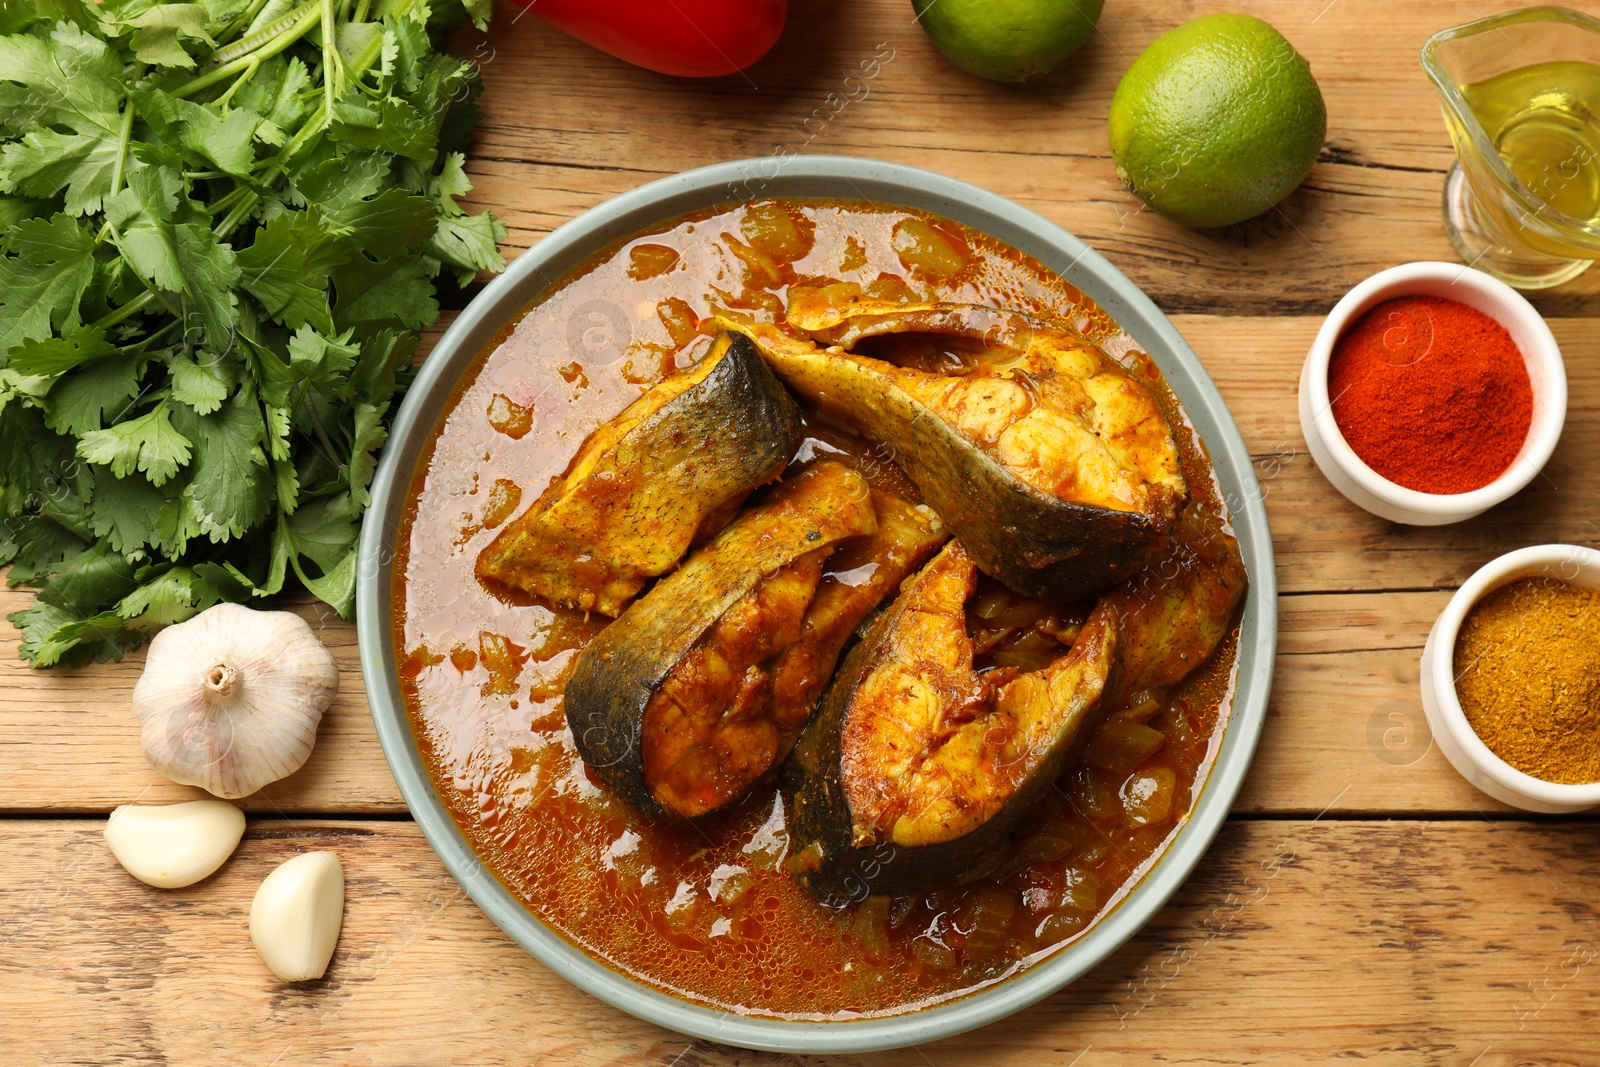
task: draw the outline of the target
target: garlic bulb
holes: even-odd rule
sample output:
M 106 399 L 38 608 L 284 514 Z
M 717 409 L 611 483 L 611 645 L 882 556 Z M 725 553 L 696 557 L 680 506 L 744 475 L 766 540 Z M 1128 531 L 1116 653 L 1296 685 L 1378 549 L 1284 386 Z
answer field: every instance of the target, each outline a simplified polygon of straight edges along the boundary
M 122 805 L 112 812 L 103 835 L 115 858 L 129 873 L 142 882 L 158 888 L 177 888 L 194 884 L 218 870 L 236 848 L 245 829 L 245 817 L 238 807 L 216 800 L 200 800 L 168 805 Z
M 299 769 L 311 753 L 319 720 L 337 689 L 339 677 L 333 657 L 301 618 L 291 613 L 259 611 L 225 602 L 158 633 L 150 645 L 145 669 L 134 688 L 131 706 L 141 725 L 143 753 L 160 773 L 176 782 L 198 786 L 220 797 L 241 798 Z
M 336 945 L 342 921 L 344 898 L 344 880 L 340 861 L 334 852 L 321 851 L 297 855 L 273 870 L 262 883 L 253 900 L 249 921 L 252 940 L 264 963 L 283 981 L 293 982 L 323 977 Z

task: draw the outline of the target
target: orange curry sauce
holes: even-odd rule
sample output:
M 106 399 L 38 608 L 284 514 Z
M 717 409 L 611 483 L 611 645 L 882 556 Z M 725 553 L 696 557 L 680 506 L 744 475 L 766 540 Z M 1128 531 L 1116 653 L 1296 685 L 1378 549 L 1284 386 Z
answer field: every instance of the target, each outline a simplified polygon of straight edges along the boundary
M 537 498 L 591 432 L 656 381 L 705 353 L 713 303 L 778 314 L 789 284 L 857 280 L 874 295 L 984 303 L 1051 315 L 1100 344 L 1151 384 L 1171 415 L 1201 522 L 1214 530 L 1228 521 L 1201 446 L 1155 369 L 1099 308 L 1051 271 L 993 239 L 933 216 L 861 203 L 791 201 L 698 214 L 608 248 L 563 280 L 501 332 L 465 377 L 420 462 L 399 540 L 393 615 L 401 678 L 414 732 L 439 792 L 484 864 L 548 926 L 608 965 L 689 1000 L 746 1013 L 815 1020 L 893 1014 L 956 997 L 1002 979 L 1071 943 L 1127 894 L 1183 821 L 1220 742 L 1233 689 L 1236 630 L 1207 665 L 1152 705 L 1145 722 L 1165 735 L 1164 744 L 1129 772 L 1079 763 L 1065 774 L 1050 804 L 1026 822 L 987 876 L 912 898 L 879 898 L 834 911 L 810 899 L 781 867 L 787 846 L 783 798 L 770 776 L 730 810 L 693 824 L 659 825 L 634 812 L 588 775 L 567 731 L 560 694 L 578 653 L 608 620 L 495 598 L 474 578 L 474 560 L 499 527 Z M 849 437 L 813 426 L 798 460 L 844 448 L 870 477 L 912 492 L 893 467 Z M 1153 784 L 1175 782 L 1169 813 L 1147 801 Z M 793 223 L 773 236 L 773 210 Z

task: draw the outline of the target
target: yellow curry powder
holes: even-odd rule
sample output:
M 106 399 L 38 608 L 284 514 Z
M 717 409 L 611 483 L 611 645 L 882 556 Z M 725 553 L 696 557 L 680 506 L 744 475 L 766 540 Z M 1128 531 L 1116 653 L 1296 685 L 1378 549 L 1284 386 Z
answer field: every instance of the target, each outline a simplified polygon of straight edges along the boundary
M 1470 611 L 1460 630 L 1453 655 L 1458 697 L 1469 724 L 1490 749 L 1516 769 L 1553 783 L 1578 784 L 1600 781 L 1600 590 L 1579 588 L 1554 579 L 1529 579 L 1515 581 L 1487 595 Z

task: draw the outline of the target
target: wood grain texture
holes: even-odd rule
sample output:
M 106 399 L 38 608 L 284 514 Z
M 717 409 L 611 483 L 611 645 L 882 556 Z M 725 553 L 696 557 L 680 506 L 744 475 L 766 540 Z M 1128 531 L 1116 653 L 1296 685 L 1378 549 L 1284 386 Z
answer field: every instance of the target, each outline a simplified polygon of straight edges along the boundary
M 70 821 L 0 823 L 11 891 L 0 905 L 0 963 L 8 1024 L 0 1029 L 0 1062 L 114 1064 L 600 1064 L 793 1065 L 812 1060 L 752 1053 L 685 1039 L 627 1016 L 579 992 L 523 952 L 473 907 L 410 824 L 255 822 L 235 858 L 204 884 L 172 892 L 145 888 L 116 867 L 92 822 Z M 1600 880 L 1600 850 L 1595 823 L 1274 821 L 1235 822 L 1225 830 L 1189 882 L 1143 932 L 1078 983 L 1001 1024 L 936 1044 L 841 1062 L 901 1067 L 975 1067 L 1001 1059 L 1101 1067 L 1160 1063 L 1208 1065 L 1362 1063 L 1494 1067 L 1592 1064 L 1600 1054 L 1600 923 L 1593 888 Z M 275 982 L 250 947 L 246 916 L 255 888 L 275 863 L 310 848 L 339 854 L 348 880 L 344 929 L 327 977 L 295 986 Z
M 143 648 L 120 661 L 75 670 L 33 671 L 17 657 L 18 633 L 8 626 L 0 630 L 0 792 L 0 812 L 104 812 L 121 803 L 167 803 L 207 796 L 201 789 L 169 783 L 152 769 L 141 752 L 139 728 L 131 710 L 131 692 L 145 661 Z M 319 727 L 316 746 L 304 768 L 239 802 L 246 810 L 268 814 L 305 812 L 398 813 L 405 810 L 376 738 L 363 687 L 353 625 L 342 622 L 325 604 L 305 602 L 286 605 L 304 616 L 333 654 L 340 671 L 340 688 Z M 0 614 L 23 608 L 32 594 L 8 589 L 0 593 Z

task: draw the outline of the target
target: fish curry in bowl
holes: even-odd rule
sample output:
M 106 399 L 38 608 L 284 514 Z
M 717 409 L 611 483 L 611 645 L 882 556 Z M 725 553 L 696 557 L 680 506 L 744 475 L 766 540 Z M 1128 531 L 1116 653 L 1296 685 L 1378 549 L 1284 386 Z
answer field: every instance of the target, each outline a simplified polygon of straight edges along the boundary
M 809 1021 L 893 1015 L 964 996 L 1069 948 L 1157 863 L 1202 787 L 1228 721 L 1245 573 L 1203 445 L 1152 363 L 1099 307 L 1053 272 L 990 237 L 926 213 L 860 202 L 772 200 L 698 213 L 612 245 L 555 284 L 498 335 L 458 386 L 418 465 L 397 544 L 392 634 L 412 729 L 439 794 L 483 864 L 546 925 L 609 966 L 671 995 L 733 1012 Z

